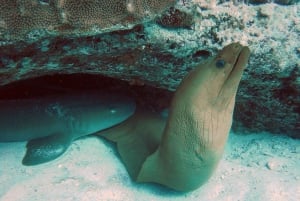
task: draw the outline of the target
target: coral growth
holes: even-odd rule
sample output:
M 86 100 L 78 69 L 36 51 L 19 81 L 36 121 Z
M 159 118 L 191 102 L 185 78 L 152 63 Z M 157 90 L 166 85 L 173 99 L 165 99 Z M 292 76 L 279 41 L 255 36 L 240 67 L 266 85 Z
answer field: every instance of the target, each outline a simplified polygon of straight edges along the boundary
M 194 19 L 192 13 L 187 13 L 173 7 L 171 7 L 166 13 L 159 18 L 157 19 L 157 23 L 164 27 L 171 28 L 190 28 L 192 27 L 194 23 Z
M 206 8 L 212 8 L 216 6 L 216 4 L 222 3 L 228 1 L 226 2 L 230 1 L 237 5 L 241 3 L 251 4 L 255 5 L 269 3 L 274 3 L 282 5 L 290 5 L 298 3 L 300 0 L 193 0 L 194 2 L 199 4 L 201 7 Z
M 146 19 L 152 19 L 158 14 L 174 4 L 177 0 L 109 0 L 52 0 L 48 1 L 34 0 L 0 0 L 0 38 L 8 39 L 21 38 L 30 36 L 29 32 L 39 34 L 42 32 L 66 33 L 73 34 L 75 33 L 80 35 L 84 32 L 87 34 L 92 33 L 96 31 L 100 32 L 104 30 L 110 30 L 111 28 L 116 26 L 120 29 L 122 26 L 126 28 L 130 25 L 134 25 L 140 23 Z
M 32 29 L 41 28 L 46 28 L 51 29 L 51 27 L 57 26 L 59 22 L 59 14 L 57 9 L 51 5 L 47 5 L 41 4 L 37 1 L 23 0 L 24 1 L 18 0 L 0 0 L 0 37 L 6 34 L 15 35 L 20 35 Z

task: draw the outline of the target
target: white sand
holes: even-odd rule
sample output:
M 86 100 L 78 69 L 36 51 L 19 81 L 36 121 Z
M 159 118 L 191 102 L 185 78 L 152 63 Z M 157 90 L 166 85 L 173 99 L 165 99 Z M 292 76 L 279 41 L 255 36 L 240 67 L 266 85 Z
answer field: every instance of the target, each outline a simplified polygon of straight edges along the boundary
M 277 136 L 265 134 L 239 135 L 231 133 L 228 145 L 223 158 L 216 172 L 207 184 L 192 193 L 177 193 L 155 185 L 147 184 L 138 184 L 130 180 L 126 171 L 111 145 L 94 136 L 81 139 L 75 142 L 63 156 L 53 162 L 33 167 L 22 166 L 21 161 L 25 151 L 26 142 L 18 143 L 0 143 L 0 201 L 40 201 L 44 200 L 51 201 L 73 201 L 78 200 L 99 201 L 149 201 L 164 200 L 223 201 L 300 201 L 300 140 L 296 140 L 283 136 Z

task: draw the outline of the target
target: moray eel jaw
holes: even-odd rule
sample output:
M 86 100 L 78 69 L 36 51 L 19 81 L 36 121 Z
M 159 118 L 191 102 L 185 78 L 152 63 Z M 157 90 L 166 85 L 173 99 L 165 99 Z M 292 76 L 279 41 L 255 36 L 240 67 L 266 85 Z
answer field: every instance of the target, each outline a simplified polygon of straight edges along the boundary
M 173 98 L 170 109 L 169 115 L 159 148 L 145 160 L 137 179 L 140 182 L 154 182 L 159 183 L 180 191 L 190 191 L 196 189 L 207 181 L 213 173 L 222 156 L 225 145 L 231 125 L 236 92 L 244 69 L 247 63 L 250 53 L 248 47 L 244 47 L 238 43 L 233 43 L 222 49 L 216 57 L 199 66 L 187 75 L 178 88 Z

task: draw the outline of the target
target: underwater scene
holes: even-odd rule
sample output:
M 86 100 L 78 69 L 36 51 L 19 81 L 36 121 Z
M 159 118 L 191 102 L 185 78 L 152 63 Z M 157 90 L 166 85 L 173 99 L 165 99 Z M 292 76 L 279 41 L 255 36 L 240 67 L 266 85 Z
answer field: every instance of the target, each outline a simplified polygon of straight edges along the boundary
M 162 201 L 300 201 L 300 0 L 69 0 L 0 0 L 0 201 L 31 201 L 36 200 L 63 201 Z

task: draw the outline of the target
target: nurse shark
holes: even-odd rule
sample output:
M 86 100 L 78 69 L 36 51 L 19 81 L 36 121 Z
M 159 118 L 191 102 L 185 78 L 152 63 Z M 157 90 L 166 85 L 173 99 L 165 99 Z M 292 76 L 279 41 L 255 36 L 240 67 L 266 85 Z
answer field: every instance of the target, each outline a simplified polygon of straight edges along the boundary
M 125 120 L 133 114 L 135 110 L 135 103 L 133 99 L 125 95 L 110 92 L 92 91 L 93 92 L 73 93 L 75 92 L 29 99 L 0 100 L 0 142 L 28 141 L 26 154 L 22 162 L 25 165 L 35 165 L 53 160 L 63 154 L 67 149 L 73 140 L 96 132 L 110 127 L 120 123 Z

